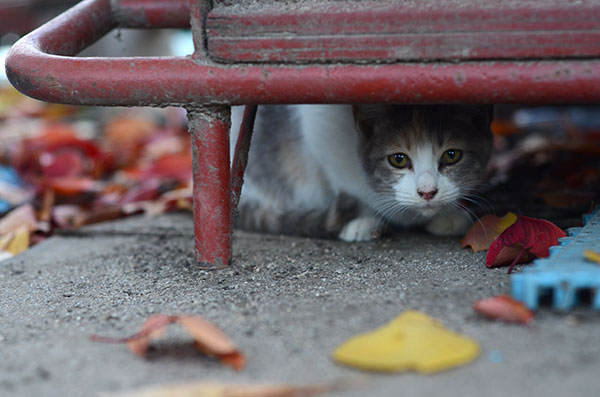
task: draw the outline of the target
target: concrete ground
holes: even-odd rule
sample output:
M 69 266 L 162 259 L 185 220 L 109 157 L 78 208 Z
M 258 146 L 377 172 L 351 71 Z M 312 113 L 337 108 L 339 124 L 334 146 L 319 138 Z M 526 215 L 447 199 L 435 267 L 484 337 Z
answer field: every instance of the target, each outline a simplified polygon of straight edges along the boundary
M 461 249 L 457 239 L 433 237 L 416 233 L 402 233 L 376 242 L 351 244 L 333 241 L 239 233 L 234 236 L 235 263 L 229 270 L 201 271 L 193 265 L 192 216 L 181 213 L 152 218 L 137 217 L 93 226 L 74 233 L 54 236 L 17 257 L 0 263 L 0 396 L 86 396 L 180 381 L 277 382 L 300 384 L 361 376 L 366 374 L 335 364 L 329 357 L 334 348 L 349 337 L 382 325 L 407 309 L 417 309 L 443 321 L 447 327 L 478 340 L 483 348 L 480 357 L 470 365 L 434 375 L 404 374 L 368 374 L 367 386 L 331 394 L 344 396 L 600 396 L 600 314 L 583 310 L 562 315 L 542 309 L 531 328 L 489 321 L 474 313 L 471 307 L 476 300 L 509 291 L 510 280 L 505 269 L 485 269 L 484 254 Z M 247 368 L 238 373 L 195 352 L 188 337 L 173 329 L 147 360 L 136 357 L 123 346 L 90 342 L 89 335 L 125 336 L 136 332 L 146 317 L 154 313 L 201 314 L 218 325 L 237 342 L 248 358 Z

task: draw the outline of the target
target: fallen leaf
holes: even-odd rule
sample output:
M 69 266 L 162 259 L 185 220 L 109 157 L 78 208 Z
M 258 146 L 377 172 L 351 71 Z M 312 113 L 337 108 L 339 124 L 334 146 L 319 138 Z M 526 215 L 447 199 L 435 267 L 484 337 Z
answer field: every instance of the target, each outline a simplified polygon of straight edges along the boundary
M 122 196 L 116 203 L 120 205 L 123 205 L 136 202 L 152 200 L 160 196 L 161 182 L 158 178 L 153 178 L 144 181 L 137 185 L 133 187 Z
M 475 311 L 493 319 L 499 319 L 507 322 L 511 322 L 523 324 L 529 324 L 534 318 L 534 313 L 530 310 L 522 303 L 511 298 L 511 297 L 504 295 L 497 296 L 477 301 L 473 307 Z
M 75 211 L 71 214 L 65 213 L 56 213 L 55 216 L 63 216 L 62 221 L 67 223 L 68 227 L 76 229 L 83 226 L 122 218 L 124 215 L 121 207 L 117 206 L 106 206 L 89 210 L 83 210 Z
M 188 333 L 194 337 L 197 348 L 207 354 L 219 357 L 224 364 L 228 365 L 237 370 L 241 370 L 245 365 L 245 358 L 242 353 L 238 350 L 234 342 L 219 329 L 212 324 L 201 317 L 195 316 L 179 316 L 177 322 L 185 328 Z
M 150 168 L 143 173 L 142 177 L 146 179 L 153 178 L 158 178 L 162 180 L 167 179 L 173 179 L 178 181 L 181 183 L 187 183 L 192 177 L 192 158 L 190 153 L 180 153 L 176 154 L 167 154 L 155 160 Z
M 188 383 L 159 386 L 138 391 L 119 393 L 113 393 L 101 394 L 101 396 L 108 397 L 298 397 L 302 396 L 307 397 L 319 395 L 336 391 L 348 388 L 347 382 L 334 382 L 302 386 L 282 385 L 242 385 L 244 384 L 236 385 L 217 383 L 199 382 Z
M 41 136 L 24 140 L 19 151 L 13 160 L 14 166 L 19 172 L 20 176 L 34 184 L 46 178 L 73 177 L 98 177 L 105 171 L 111 168 L 110 157 L 100 149 L 97 143 L 91 140 L 78 139 L 76 132 L 71 125 L 49 125 Z
M 158 129 L 157 125 L 151 121 L 137 117 L 131 117 L 123 116 L 121 117 L 114 118 L 107 123 L 104 128 L 104 138 L 108 145 L 117 148 L 139 146 L 143 145 L 148 138 Z
M 461 241 L 461 244 L 463 248 L 470 246 L 474 252 L 480 252 L 488 249 L 496 238 L 506 229 L 516 222 L 517 218 L 516 214 L 509 212 L 503 217 L 499 217 L 495 215 L 488 215 L 481 217 L 481 219 L 472 226 Z
M 589 250 L 585 250 L 583 254 L 586 260 L 593 262 L 600 264 L 600 253 L 595 251 Z
M 58 228 L 64 229 L 68 229 L 73 228 L 76 219 L 81 216 L 82 211 L 79 206 L 73 205 L 55 205 L 50 209 L 52 210 L 51 219 Z
M 178 323 L 193 337 L 196 343 L 196 347 L 204 353 L 217 358 L 223 363 L 230 366 L 236 370 L 241 370 L 245 365 L 245 357 L 238 349 L 234 342 L 219 329 L 212 324 L 201 317 L 195 316 L 182 316 L 157 314 L 148 318 L 138 333 L 132 336 L 124 338 L 108 338 L 95 335 L 91 337 L 94 341 L 113 343 L 126 343 L 132 352 L 140 356 L 145 356 L 152 340 L 157 339 L 163 336 L 165 327 L 173 323 Z
M 385 326 L 371 332 L 356 336 L 345 342 L 334 351 L 333 358 L 339 363 L 371 371 L 397 372 L 411 370 L 426 373 L 437 372 L 465 364 L 475 359 L 479 354 L 480 349 L 478 344 L 473 340 L 447 330 L 440 322 L 422 313 L 415 311 L 406 311 Z
M 38 222 L 33 207 L 29 204 L 25 204 L 19 207 L 18 207 L 10 212 L 0 220 L 0 235 L 3 235 L 15 231 L 22 226 L 27 226 L 29 231 L 35 231 L 38 227 Z
M 534 257 L 542 258 L 549 256 L 549 247 L 558 244 L 558 238 L 567 236 L 562 230 L 549 221 L 522 216 L 519 216 L 516 222 L 505 230 L 491 245 L 486 258 L 486 267 L 496 267 L 510 264 L 509 273 L 510 273 L 515 264 L 529 262 Z
M 154 122 L 137 117 L 117 117 L 107 122 L 104 128 L 104 134 L 103 138 L 107 145 L 115 155 L 119 167 L 129 166 L 138 161 L 145 144 L 152 134 L 157 130 L 158 126 Z
M 523 131 L 515 124 L 511 121 L 505 120 L 493 120 L 490 126 L 491 131 L 494 135 L 503 136 L 508 136 L 522 133 Z
M 42 182 L 45 186 L 51 189 L 57 194 L 67 196 L 72 196 L 79 195 L 83 193 L 95 193 L 100 191 L 100 183 L 88 177 L 57 177 L 53 178 L 47 178 Z
M 15 231 L 10 234 L 14 234 L 13 235 L 11 240 L 3 250 L 6 251 L 14 255 L 16 255 L 28 249 L 30 244 L 30 231 L 26 225 L 20 227 Z
M 165 332 L 165 327 L 175 321 L 175 316 L 162 315 L 158 315 L 154 315 L 148 318 L 142 326 L 141 330 L 134 336 L 127 338 L 125 342 L 130 350 L 135 354 L 142 357 L 146 355 L 152 339 L 157 339 L 162 338 Z

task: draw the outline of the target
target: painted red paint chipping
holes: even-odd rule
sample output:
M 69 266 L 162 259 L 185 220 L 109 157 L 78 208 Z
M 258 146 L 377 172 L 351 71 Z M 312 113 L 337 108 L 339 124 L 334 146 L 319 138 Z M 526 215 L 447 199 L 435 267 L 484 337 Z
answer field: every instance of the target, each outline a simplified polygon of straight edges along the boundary
M 229 106 L 217 106 L 197 108 L 192 107 L 188 109 L 189 127 L 192 139 L 193 171 L 193 202 L 195 245 L 196 259 L 204 266 L 217 268 L 229 265 L 231 260 L 231 239 L 232 227 L 230 219 L 231 209 L 231 190 L 229 160 L 230 149 L 229 144 L 230 114 Z
M 476 1 L 452 2 L 441 0 L 414 2 L 370 1 L 317 2 L 309 8 L 303 3 L 273 2 L 261 7 L 218 7 L 207 15 L 208 49 L 214 58 L 226 62 L 328 62 L 385 61 L 507 59 L 521 58 L 552 59 L 559 57 L 587 57 L 600 55 L 600 7 L 597 1 L 586 1 L 576 4 L 558 0 L 547 0 L 535 3 L 505 0 L 485 3 Z

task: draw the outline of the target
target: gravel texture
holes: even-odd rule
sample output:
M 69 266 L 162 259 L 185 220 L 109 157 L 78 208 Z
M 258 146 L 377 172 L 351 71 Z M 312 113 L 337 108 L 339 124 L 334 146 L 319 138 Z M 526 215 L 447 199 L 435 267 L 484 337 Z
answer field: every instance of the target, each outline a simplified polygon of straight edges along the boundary
M 349 243 L 237 232 L 234 237 L 235 264 L 228 270 L 203 271 L 194 266 L 191 215 L 181 213 L 152 218 L 139 217 L 93 226 L 74 233 L 55 236 L 0 266 L 0 396 L 85 396 L 181 381 L 272 382 L 305 383 L 367 376 L 368 381 L 365 387 L 332 394 L 342 396 L 597 396 L 600 384 L 600 314 L 583 309 L 563 314 L 542 309 L 531 328 L 489 321 L 474 313 L 471 305 L 478 299 L 509 292 L 510 280 L 505 269 L 485 269 L 485 254 L 460 248 L 457 238 L 442 238 L 407 232 L 370 243 Z M 401 374 L 367 374 L 335 364 L 329 357 L 334 348 L 349 337 L 384 324 L 406 309 L 417 309 L 441 320 L 448 327 L 478 340 L 483 348 L 480 357 L 472 364 L 435 375 Z M 247 368 L 238 373 L 195 352 L 188 337 L 173 327 L 146 360 L 137 358 L 123 346 L 90 342 L 89 335 L 125 336 L 136 332 L 146 317 L 155 313 L 203 315 L 225 330 L 239 345 L 248 358 Z

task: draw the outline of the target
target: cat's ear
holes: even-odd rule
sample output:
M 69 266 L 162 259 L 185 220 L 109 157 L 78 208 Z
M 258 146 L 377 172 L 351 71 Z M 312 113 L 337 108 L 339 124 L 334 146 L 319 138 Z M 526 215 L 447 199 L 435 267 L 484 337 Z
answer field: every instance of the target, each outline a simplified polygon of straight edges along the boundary
M 459 111 L 455 112 L 455 117 L 461 121 L 468 123 L 470 123 L 476 127 L 481 128 L 487 128 L 490 124 L 493 119 L 494 109 L 493 105 L 474 105 L 472 106 L 461 106 Z
M 363 137 L 368 138 L 372 137 L 374 134 L 376 125 L 379 121 L 383 120 L 386 114 L 386 109 L 384 105 L 352 105 L 356 129 L 360 132 Z

